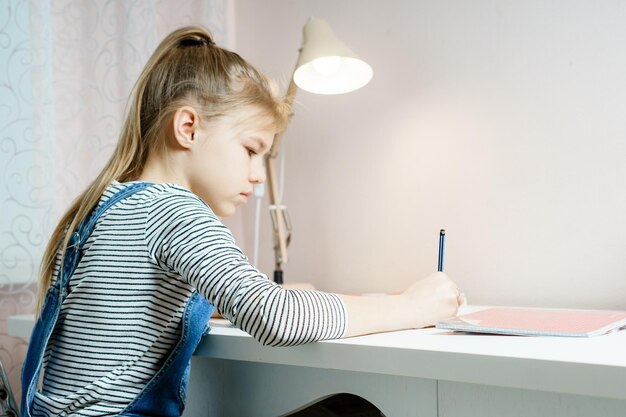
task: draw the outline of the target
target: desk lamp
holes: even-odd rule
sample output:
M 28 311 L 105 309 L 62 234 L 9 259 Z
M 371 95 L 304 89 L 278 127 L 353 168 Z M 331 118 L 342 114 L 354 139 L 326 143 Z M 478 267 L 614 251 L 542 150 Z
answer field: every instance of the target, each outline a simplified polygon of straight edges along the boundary
M 303 29 L 303 40 L 296 66 L 291 78 L 285 97 L 285 101 L 291 109 L 298 88 L 317 94 L 341 94 L 356 90 L 367 84 L 371 80 L 373 73 L 372 68 L 337 39 L 326 21 L 315 18 L 309 18 Z M 286 206 L 282 204 L 282 197 L 279 192 L 275 165 L 275 161 L 279 153 L 281 141 L 285 129 L 275 135 L 272 147 L 265 157 L 265 163 L 267 183 L 269 190 L 270 214 L 273 227 L 273 238 L 275 261 L 274 281 L 279 284 L 283 284 L 283 276 L 282 265 L 288 262 L 287 248 L 291 237 L 291 224 Z

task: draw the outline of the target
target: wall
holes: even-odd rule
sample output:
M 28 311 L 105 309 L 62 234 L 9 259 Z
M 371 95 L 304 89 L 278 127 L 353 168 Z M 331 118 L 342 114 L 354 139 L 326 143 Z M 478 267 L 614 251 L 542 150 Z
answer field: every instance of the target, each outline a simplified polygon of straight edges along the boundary
M 294 229 L 285 281 L 310 281 L 323 290 L 342 292 L 398 291 L 436 269 L 438 229 L 447 229 L 445 270 L 465 291 L 471 303 L 590 308 L 626 308 L 626 220 L 626 99 L 626 3 L 619 1 L 534 0 L 530 1 L 475 1 L 399 0 L 383 3 L 376 0 L 272 1 L 239 0 L 235 4 L 237 51 L 285 86 L 301 43 L 301 29 L 309 15 L 327 19 L 338 36 L 374 67 L 374 79 L 358 92 L 339 96 L 318 96 L 300 91 L 293 121 L 285 137 L 286 167 L 285 201 L 290 210 Z M 269 218 L 264 210 L 260 267 L 270 274 L 273 267 Z M 246 207 L 247 243 L 252 242 L 253 206 Z

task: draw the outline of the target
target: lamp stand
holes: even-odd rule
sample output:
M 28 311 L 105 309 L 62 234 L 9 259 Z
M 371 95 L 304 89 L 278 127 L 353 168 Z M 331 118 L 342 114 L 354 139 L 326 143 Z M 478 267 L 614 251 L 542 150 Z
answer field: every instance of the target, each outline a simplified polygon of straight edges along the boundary
M 289 115 L 285 128 L 275 134 L 272 146 L 265 158 L 265 164 L 267 183 L 269 190 L 270 213 L 273 227 L 273 236 L 275 260 L 274 281 L 279 284 L 283 284 L 283 277 L 282 264 L 289 262 L 287 248 L 289 244 L 291 236 L 291 224 L 288 212 L 286 206 L 282 204 L 276 170 L 275 164 L 280 148 L 281 141 L 285 131 L 293 116 L 293 111 Z M 293 104 L 297 90 L 297 86 L 292 78 L 283 101 L 292 109 Z
M 371 67 L 360 59 L 345 45 L 335 37 L 327 22 L 321 19 L 309 18 L 303 29 L 303 40 L 284 100 L 291 111 L 297 90 L 296 79 L 303 90 L 319 94 L 340 94 L 356 90 L 369 82 L 373 73 Z M 283 283 L 282 264 L 289 262 L 287 250 L 291 236 L 291 224 L 286 206 L 282 204 L 281 198 L 278 188 L 275 160 L 278 155 L 283 135 L 293 116 L 293 112 L 290 112 L 285 128 L 275 134 L 272 146 L 265 158 L 266 177 L 269 190 L 270 213 L 273 226 L 273 236 L 275 260 L 274 282 Z

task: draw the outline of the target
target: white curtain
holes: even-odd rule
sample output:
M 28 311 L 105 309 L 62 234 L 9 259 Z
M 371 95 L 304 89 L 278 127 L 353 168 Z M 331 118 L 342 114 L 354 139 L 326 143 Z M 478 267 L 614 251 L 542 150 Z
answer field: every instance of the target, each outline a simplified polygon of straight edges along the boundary
M 26 346 L 25 342 L 7 336 L 6 322 L 7 316 L 32 312 L 35 298 L 35 284 L 41 256 L 50 232 L 69 203 L 101 169 L 115 146 L 129 93 L 143 65 L 160 40 L 172 30 L 187 24 L 201 24 L 212 32 L 218 44 L 232 49 L 232 3 L 228 0 L 97 0 L 5 0 L 0 3 L 0 354 L 15 394 L 19 398 L 19 373 Z

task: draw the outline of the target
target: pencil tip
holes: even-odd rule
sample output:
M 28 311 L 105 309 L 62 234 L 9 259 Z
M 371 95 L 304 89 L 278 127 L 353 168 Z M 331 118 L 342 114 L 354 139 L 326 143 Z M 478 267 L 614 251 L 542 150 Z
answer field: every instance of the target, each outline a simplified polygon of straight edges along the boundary
M 440 235 L 445 235 L 445 229 L 441 229 L 440 231 Z

